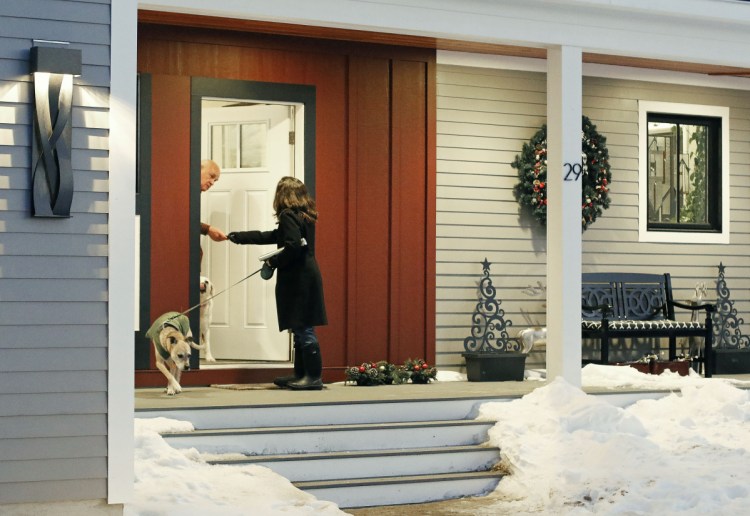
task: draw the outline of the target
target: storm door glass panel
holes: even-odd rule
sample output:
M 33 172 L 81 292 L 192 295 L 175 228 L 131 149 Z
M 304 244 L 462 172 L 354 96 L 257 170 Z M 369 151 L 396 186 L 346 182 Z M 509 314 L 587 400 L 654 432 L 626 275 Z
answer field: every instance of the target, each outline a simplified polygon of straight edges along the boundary
M 259 123 L 242 123 L 240 129 L 241 136 L 240 151 L 240 167 L 244 169 L 253 168 L 266 168 L 267 128 L 267 123 L 257 122 Z
M 238 168 L 238 128 L 236 124 L 217 124 L 211 126 L 211 159 L 217 163 L 221 169 L 228 168 Z

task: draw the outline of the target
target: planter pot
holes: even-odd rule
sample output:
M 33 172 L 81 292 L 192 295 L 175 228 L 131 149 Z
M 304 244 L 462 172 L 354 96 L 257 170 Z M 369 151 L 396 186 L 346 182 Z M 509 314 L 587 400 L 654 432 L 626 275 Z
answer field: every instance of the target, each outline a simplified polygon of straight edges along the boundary
M 466 363 L 467 375 L 468 381 L 522 381 L 524 377 L 526 354 L 522 353 L 508 352 L 498 352 L 494 353 L 463 353 Z
M 678 373 L 681 376 L 688 376 L 691 363 L 688 359 L 681 361 L 656 361 L 652 363 L 652 373 L 657 375 L 667 370 Z
M 750 349 L 714 349 L 714 374 L 741 374 L 750 373 Z
M 629 362 L 619 363 L 616 365 L 629 366 L 645 374 L 653 374 L 658 375 L 667 370 L 677 373 L 682 376 L 688 376 L 691 362 L 686 360 L 684 361 L 659 361 L 653 360 L 649 362 Z
M 624 362 L 622 363 L 617 363 L 617 365 L 624 366 L 628 366 L 633 368 L 644 374 L 651 374 L 651 362 Z

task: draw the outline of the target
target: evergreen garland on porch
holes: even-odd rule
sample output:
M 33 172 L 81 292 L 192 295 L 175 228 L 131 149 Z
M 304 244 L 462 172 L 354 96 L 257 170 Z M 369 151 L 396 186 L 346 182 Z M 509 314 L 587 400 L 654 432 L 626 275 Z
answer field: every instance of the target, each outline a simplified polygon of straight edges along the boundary
M 401 384 L 410 381 L 415 384 L 425 384 L 437 379 L 437 368 L 428 364 L 422 359 L 408 359 L 400 367 L 383 360 L 375 362 L 364 362 L 358 366 L 347 367 L 345 384 L 353 383 L 359 386 L 367 386 Z

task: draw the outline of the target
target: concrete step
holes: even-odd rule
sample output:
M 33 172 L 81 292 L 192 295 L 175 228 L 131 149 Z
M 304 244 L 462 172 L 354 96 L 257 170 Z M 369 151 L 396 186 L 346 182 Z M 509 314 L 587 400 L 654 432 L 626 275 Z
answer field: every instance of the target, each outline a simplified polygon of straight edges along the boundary
M 203 453 L 221 454 L 226 453 L 239 453 L 251 455 L 266 455 L 375 450 L 391 449 L 396 445 L 402 448 L 425 448 L 448 446 L 482 444 L 487 438 L 487 433 L 494 423 L 471 420 L 444 420 L 395 423 L 379 423 L 288 427 L 211 429 L 161 434 L 167 443 L 176 448 L 194 448 Z
M 190 421 L 197 430 L 162 434 L 167 443 L 176 448 L 196 448 L 209 463 L 228 465 L 253 464 L 265 466 L 294 482 L 297 487 L 323 500 L 330 500 L 345 508 L 409 504 L 486 494 L 497 486 L 502 474 L 492 469 L 500 460 L 500 450 L 486 445 L 488 431 L 494 423 L 474 420 L 482 403 L 513 400 L 511 396 L 478 396 L 469 398 L 398 399 L 270 404 L 218 407 L 195 407 L 168 409 L 139 409 L 135 415 L 140 418 L 161 417 Z
M 499 448 L 475 445 L 426 448 L 400 449 L 365 451 L 246 456 L 223 459 L 207 460 L 213 464 L 235 465 L 252 464 L 265 466 L 293 482 L 331 480 L 356 479 L 375 477 L 426 475 L 434 472 L 453 473 L 490 470 L 500 459 Z
M 503 475 L 498 471 L 481 471 L 480 472 L 448 473 L 425 475 L 368 478 L 309 482 L 294 482 L 296 487 L 315 496 L 319 499 L 335 502 L 343 509 L 362 507 L 421 503 L 470 496 L 484 495 L 494 490 Z
M 221 407 L 205 407 L 142 409 L 136 410 L 136 417 L 143 418 L 164 417 L 191 422 L 196 429 L 248 428 L 258 428 L 312 425 L 422 421 L 428 421 L 436 419 L 473 419 L 477 414 L 478 408 L 482 403 L 512 400 L 512 397 L 475 397 L 477 398 L 387 400 L 332 403 L 307 403 L 276 405 L 252 405 Z

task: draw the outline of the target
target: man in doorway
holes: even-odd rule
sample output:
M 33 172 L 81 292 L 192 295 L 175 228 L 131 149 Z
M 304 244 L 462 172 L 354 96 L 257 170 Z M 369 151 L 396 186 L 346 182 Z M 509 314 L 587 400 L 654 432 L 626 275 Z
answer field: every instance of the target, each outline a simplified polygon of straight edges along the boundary
M 201 162 L 200 184 L 202 193 L 208 190 L 219 180 L 220 174 L 220 168 L 214 161 L 206 159 Z M 221 230 L 212 226 L 207 223 L 201 222 L 201 235 L 207 235 L 214 241 L 219 242 L 227 240 L 227 235 Z M 201 247 L 201 261 L 203 253 Z

